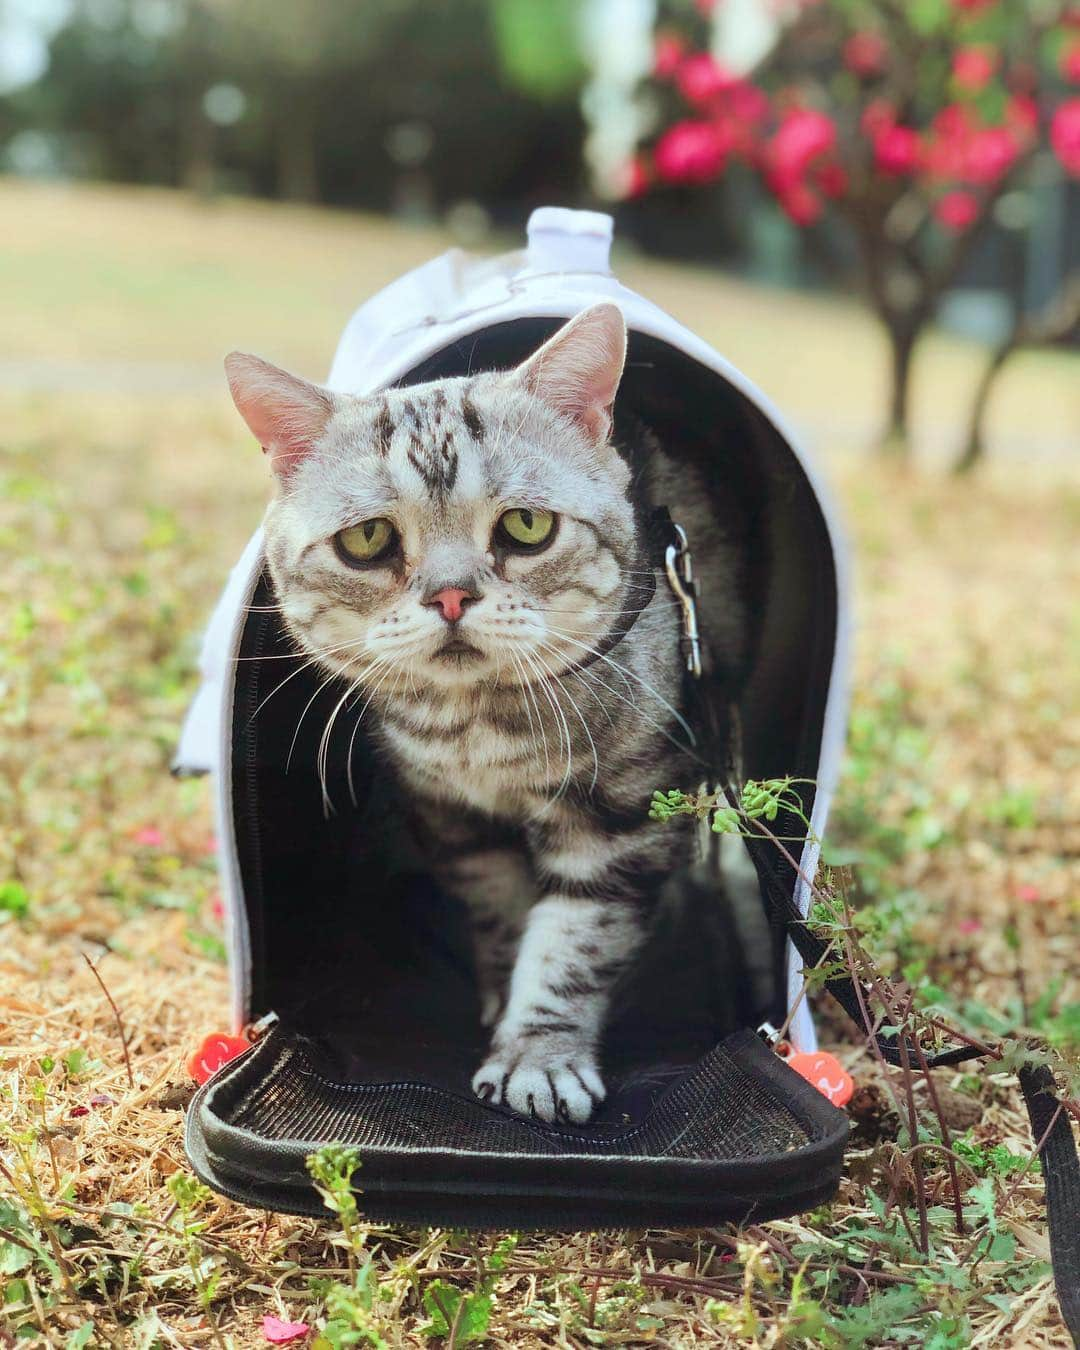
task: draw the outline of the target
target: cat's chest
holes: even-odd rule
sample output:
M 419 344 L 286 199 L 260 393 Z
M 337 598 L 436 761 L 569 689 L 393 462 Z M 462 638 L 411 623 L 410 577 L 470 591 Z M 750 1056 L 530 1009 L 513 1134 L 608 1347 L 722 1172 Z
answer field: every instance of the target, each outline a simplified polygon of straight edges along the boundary
M 428 791 L 450 800 L 460 800 L 491 814 L 516 816 L 528 812 L 552 781 L 558 781 L 566 771 L 566 747 L 558 744 L 563 756 L 559 760 L 554 747 L 547 744 L 540 725 L 523 731 L 472 708 L 444 726 L 435 718 L 423 720 L 415 716 L 386 716 L 382 722 L 384 745 L 404 775 L 417 779 Z

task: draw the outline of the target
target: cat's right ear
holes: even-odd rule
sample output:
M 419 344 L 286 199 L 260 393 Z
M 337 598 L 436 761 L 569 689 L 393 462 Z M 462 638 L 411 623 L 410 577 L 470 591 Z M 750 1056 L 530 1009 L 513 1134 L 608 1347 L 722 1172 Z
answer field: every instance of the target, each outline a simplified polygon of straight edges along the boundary
M 335 398 L 329 391 L 293 375 L 253 355 L 233 351 L 224 362 L 231 393 L 237 408 L 267 455 L 278 478 L 285 482 L 318 442 L 335 410 Z

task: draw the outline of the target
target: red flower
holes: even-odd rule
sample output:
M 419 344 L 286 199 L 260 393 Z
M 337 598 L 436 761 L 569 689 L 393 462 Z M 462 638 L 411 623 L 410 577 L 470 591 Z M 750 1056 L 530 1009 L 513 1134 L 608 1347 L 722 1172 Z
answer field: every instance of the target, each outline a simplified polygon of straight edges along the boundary
M 724 107 L 735 122 L 752 128 L 763 122 L 770 112 L 770 105 L 768 97 L 759 87 L 744 79 L 738 79 L 733 82 L 725 92 L 724 99 Z
M 1080 96 L 1063 102 L 1056 111 L 1051 122 L 1050 135 L 1051 144 L 1056 155 L 1067 172 L 1073 176 L 1080 177 Z
M 987 10 L 997 3 L 997 0 L 951 0 L 953 9 L 958 12 L 968 14 L 975 14 Z
M 658 78 L 665 79 L 671 78 L 679 67 L 685 52 L 685 44 L 682 38 L 675 33 L 658 33 L 655 40 L 653 72 Z
M 677 86 L 688 103 L 699 107 L 710 103 L 730 88 L 735 79 L 710 53 L 699 53 L 685 58 L 678 66 L 675 76 Z
M 861 129 L 863 134 L 872 140 L 882 131 L 896 124 L 896 108 L 892 102 L 883 98 L 878 98 L 870 101 L 866 106 L 861 118 Z
M 967 136 L 974 128 L 971 113 L 964 105 L 957 103 L 946 104 L 935 116 L 932 125 L 935 132 L 942 137 L 953 139 Z
M 730 130 L 720 124 L 695 120 L 686 120 L 675 124 L 665 132 L 655 147 L 654 162 L 657 174 L 663 180 L 670 183 L 703 184 L 715 179 L 723 169 L 732 145 Z
M 968 92 L 977 92 L 985 88 L 996 72 L 1000 63 L 1000 55 L 994 47 L 985 44 L 961 48 L 954 54 L 952 71 L 955 84 Z
M 971 136 L 964 155 L 964 176 L 969 182 L 977 184 L 993 184 L 1000 180 L 1011 169 L 1019 154 L 1019 147 L 1011 131 L 1004 127 L 992 127 L 978 130 Z
M 1076 178 L 1080 178 L 1080 99 L 1066 99 L 1057 110 L 1050 122 L 1050 142 L 1066 173 L 1072 174 Z
M 846 67 L 855 74 L 863 78 L 871 78 L 879 74 L 884 70 L 888 53 L 888 47 L 883 37 L 874 30 L 864 30 L 855 33 L 848 39 L 843 48 L 843 60 Z
M 819 219 L 824 209 L 821 199 L 803 182 L 797 182 L 786 186 L 777 193 L 777 199 L 782 209 L 795 224 L 801 227 L 806 227 Z
M 803 178 L 813 162 L 831 154 L 836 144 L 836 125 L 829 116 L 816 110 L 795 108 L 786 114 L 767 148 L 767 165 L 771 178 L 781 186 L 792 184 Z
M 945 194 L 934 206 L 935 218 L 942 227 L 952 233 L 962 233 L 969 229 L 978 219 L 980 212 L 979 201 L 972 193 L 960 190 Z
M 1071 83 L 1080 83 L 1080 41 L 1074 41 L 1067 44 L 1062 51 L 1059 65 L 1062 76 Z
M 892 176 L 899 176 L 911 173 L 918 167 L 920 156 L 920 141 L 917 131 L 897 124 L 879 132 L 874 141 L 875 162 L 882 173 Z
M 825 165 L 819 170 L 816 177 L 818 186 L 827 198 L 841 198 L 847 191 L 849 180 L 847 172 L 841 164 L 834 162 Z
M 1037 132 L 1039 121 L 1039 109 L 1036 101 L 1032 96 L 1021 94 L 1014 94 L 1007 101 L 1005 112 L 1005 123 L 1022 139 L 1027 140 Z

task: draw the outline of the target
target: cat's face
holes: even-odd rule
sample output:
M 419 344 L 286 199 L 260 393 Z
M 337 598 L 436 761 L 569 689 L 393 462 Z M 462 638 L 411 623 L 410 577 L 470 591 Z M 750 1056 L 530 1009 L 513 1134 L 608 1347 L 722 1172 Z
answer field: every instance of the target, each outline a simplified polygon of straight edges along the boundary
M 371 688 L 384 681 L 387 692 L 418 682 L 454 689 L 486 681 L 520 685 L 562 672 L 587 657 L 618 620 L 639 580 L 635 519 L 627 497 L 629 469 L 609 445 L 610 412 L 625 354 L 625 325 L 616 307 L 604 304 L 580 314 L 516 371 L 440 381 L 364 398 L 330 394 L 250 357 L 232 356 L 227 367 L 236 404 L 271 457 L 280 486 L 266 522 L 267 555 L 281 609 L 294 638 L 321 664 Z

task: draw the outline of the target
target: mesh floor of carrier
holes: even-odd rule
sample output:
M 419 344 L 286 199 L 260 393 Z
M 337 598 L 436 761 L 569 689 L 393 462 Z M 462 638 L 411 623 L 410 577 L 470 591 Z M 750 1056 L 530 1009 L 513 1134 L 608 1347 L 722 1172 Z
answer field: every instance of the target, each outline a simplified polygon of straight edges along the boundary
M 465 916 L 427 874 L 362 727 L 350 744 L 351 724 L 331 738 L 326 764 L 328 811 L 315 765 L 318 742 L 340 692 L 303 664 L 280 625 L 257 532 L 226 586 L 203 643 L 203 683 L 187 720 L 176 762 L 179 772 L 214 771 L 236 1028 L 273 1015 L 272 1028 L 203 1086 L 189 1110 L 186 1145 L 196 1172 L 215 1189 L 242 1202 L 301 1214 L 321 1210 L 304 1158 L 323 1143 L 344 1142 L 360 1150 L 359 1204 L 371 1218 L 462 1226 L 589 1227 L 629 1224 L 698 1226 L 791 1213 L 824 1201 L 837 1187 L 847 1119 L 773 1053 L 754 1031 L 765 1020 L 780 1026 L 801 988 L 800 963 L 761 888 L 779 885 L 804 913 L 817 856 L 810 840 L 788 861 L 777 852 L 769 875 L 741 868 L 762 917 L 752 947 L 735 932 L 719 886 L 697 871 L 669 878 L 657 899 L 655 928 L 609 1019 L 601 1057 L 609 1097 L 589 1125 L 546 1124 L 476 1100 L 469 1084 L 485 1050 Z M 812 779 L 806 802 L 814 838 L 822 834 L 843 735 L 846 616 L 842 554 L 820 486 L 782 421 L 750 383 L 700 339 L 616 280 L 609 269 L 610 219 L 602 215 L 547 209 L 533 213 L 526 250 L 482 261 L 453 250 L 400 279 L 359 309 L 343 335 L 327 385 L 353 394 L 519 363 L 568 317 L 602 299 L 620 305 L 631 336 L 615 415 L 639 418 L 742 519 L 760 637 L 740 705 L 744 777 Z M 813 1026 L 801 1002 L 789 1028 L 796 1048 L 813 1049 Z

